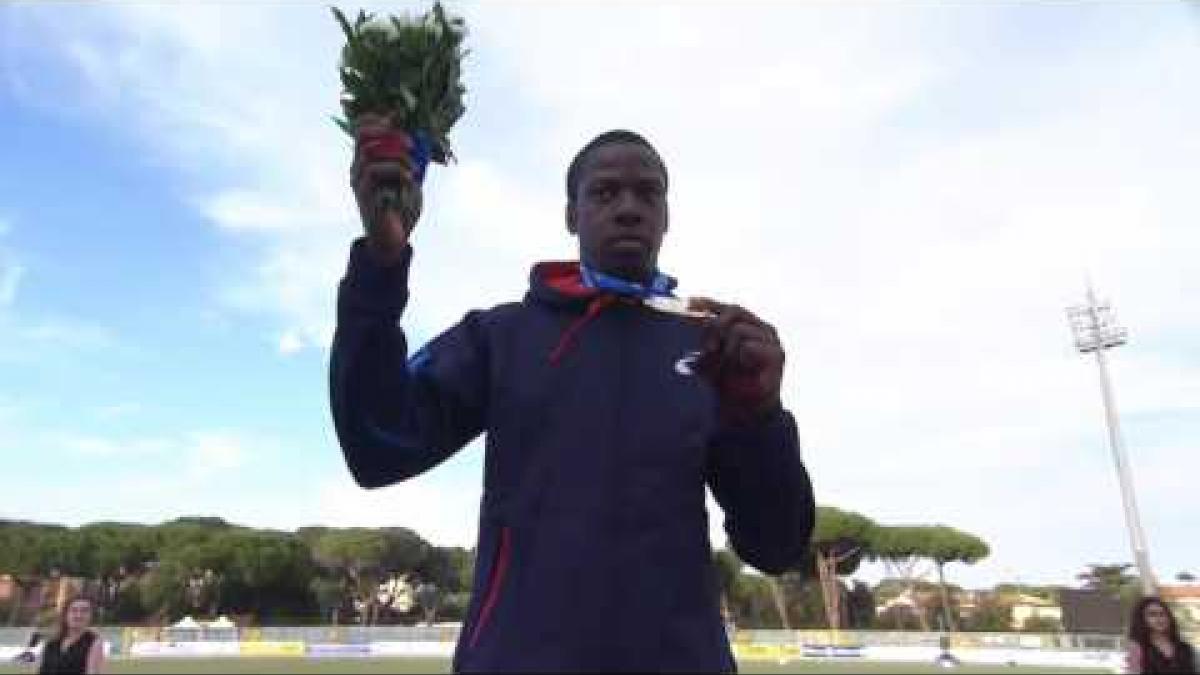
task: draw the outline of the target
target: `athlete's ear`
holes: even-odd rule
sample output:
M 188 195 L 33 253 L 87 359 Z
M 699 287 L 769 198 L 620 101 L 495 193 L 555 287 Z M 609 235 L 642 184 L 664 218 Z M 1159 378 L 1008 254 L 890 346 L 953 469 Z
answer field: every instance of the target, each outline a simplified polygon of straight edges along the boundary
M 578 236 L 577 215 L 574 200 L 569 200 L 565 208 L 565 222 L 567 230 L 572 236 Z

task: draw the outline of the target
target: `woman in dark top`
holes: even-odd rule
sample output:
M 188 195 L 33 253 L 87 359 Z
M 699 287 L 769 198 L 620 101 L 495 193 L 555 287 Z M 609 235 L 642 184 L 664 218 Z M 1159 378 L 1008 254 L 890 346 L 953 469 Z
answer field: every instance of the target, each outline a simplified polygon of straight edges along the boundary
M 103 663 L 102 638 L 90 628 L 93 614 L 93 606 L 91 601 L 85 598 L 74 598 L 65 605 L 60 621 L 58 633 L 46 643 L 41 658 L 38 674 L 73 675 L 89 675 L 100 673 Z
M 1196 673 L 1195 655 L 1192 646 L 1181 639 L 1176 622 L 1170 610 L 1158 597 L 1149 596 L 1139 601 L 1135 607 L 1130 621 L 1128 655 L 1128 673 Z

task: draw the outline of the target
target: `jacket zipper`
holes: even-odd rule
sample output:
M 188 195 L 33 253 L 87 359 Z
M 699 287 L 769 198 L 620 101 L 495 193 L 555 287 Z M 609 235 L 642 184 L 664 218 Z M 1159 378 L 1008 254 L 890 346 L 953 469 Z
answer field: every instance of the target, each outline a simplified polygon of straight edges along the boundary
M 474 648 L 490 618 L 498 601 L 500 592 L 508 569 L 511 555 L 511 530 L 509 526 L 504 526 L 501 530 L 501 538 L 496 558 L 491 570 L 485 596 L 479 616 L 470 639 L 470 647 Z

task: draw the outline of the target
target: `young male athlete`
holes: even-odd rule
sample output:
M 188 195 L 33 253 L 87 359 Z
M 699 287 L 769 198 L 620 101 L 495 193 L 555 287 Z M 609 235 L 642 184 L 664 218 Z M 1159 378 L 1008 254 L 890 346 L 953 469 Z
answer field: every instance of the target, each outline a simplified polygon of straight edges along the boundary
M 657 256 L 668 226 L 668 168 L 648 141 L 628 131 L 601 134 L 578 153 L 567 172 L 566 227 L 579 241 L 579 261 L 537 263 L 523 300 L 475 312 L 412 354 L 400 321 L 409 299 L 407 279 L 414 253 L 409 238 L 420 213 L 407 217 L 382 205 L 380 188 L 419 181 L 425 167 L 413 163 L 410 139 L 378 118 L 364 118 L 357 132 L 353 185 L 367 234 L 354 243 L 338 299 L 338 320 L 331 363 L 331 407 L 344 456 L 355 479 L 364 487 L 384 486 L 418 475 L 443 461 L 483 432 L 487 435 L 474 590 L 454 658 L 455 671 L 735 671 L 716 592 L 705 505 L 706 484 L 725 512 L 725 528 L 739 557 L 766 573 L 778 573 L 802 561 L 814 521 L 813 494 L 801 460 L 794 418 L 779 402 L 785 354 L 775 330 L 747 310 L 709 300 L 696 300 L 687 315 L 660 311 L 651 306 L 671 297 L 675 282 L 658 269 Z M 495 222 L 519 235 L 522 223 Z

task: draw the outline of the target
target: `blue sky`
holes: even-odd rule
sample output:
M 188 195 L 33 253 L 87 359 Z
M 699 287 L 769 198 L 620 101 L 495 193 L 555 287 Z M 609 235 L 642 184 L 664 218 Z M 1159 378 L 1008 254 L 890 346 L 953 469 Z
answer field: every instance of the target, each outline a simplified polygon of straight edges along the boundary
M 1072 352 L 1063 307 L 1081 299 L 1085 269 L 1131 329 L 1131 343 L 1114 354 L 1113 370 L 1154 562 L 1162 578 L 1199 567 L 1194 545 L 1195 438 L 1200 437 L 1200 315 L 1190 308 L 1200 288 L 1194 185 L 1200 175 L 1200 96 L 1193 85 L 1200 58 L 1200 11 L 1185 4 L 706 3 L 624 4 L 456 3 L 471 27 L 467 112 L 452 138 L 461 162 L 430 175 L 407 324 L 418 343 L 471 310 L 511 299 L 522 291 L 530 263 L 574 251 L 561 223 L 563 171 L 573 151 L 599 130 L 637 128 L 658 143 L 672 170 L 672 228 L 662 262 L 684 290 L 741 302 L 777 325 L 790 351 L 785 399 L 795 412 L 820 500 L 894 523 L 946 522 L 981 534 L 995 550 L 989 561 L 953 573 L 968 585 L 1014 580 L 1067 582 L 1086 563 L 1129 559 L 1093 368 Z M 342 463 L 326 409 L 326 361 L 335 285 L 358 227 L 345 183 L 349 148 L 327 116 L 336 112 L 338 31 L 323 4 L 4 4 L 0 12 L 0 442 L 12 481 L 0 497 L 0 516 L 77 524 L 102 519 L 154 522 L 185 514 L 212 514 L 252 525 L 289 528 L 310 524 L 409 525 L 437 543 L 472 543 L 481 454 L 475 444 L 438 470 L 404 485 L 368 493 L 353 486 Z

